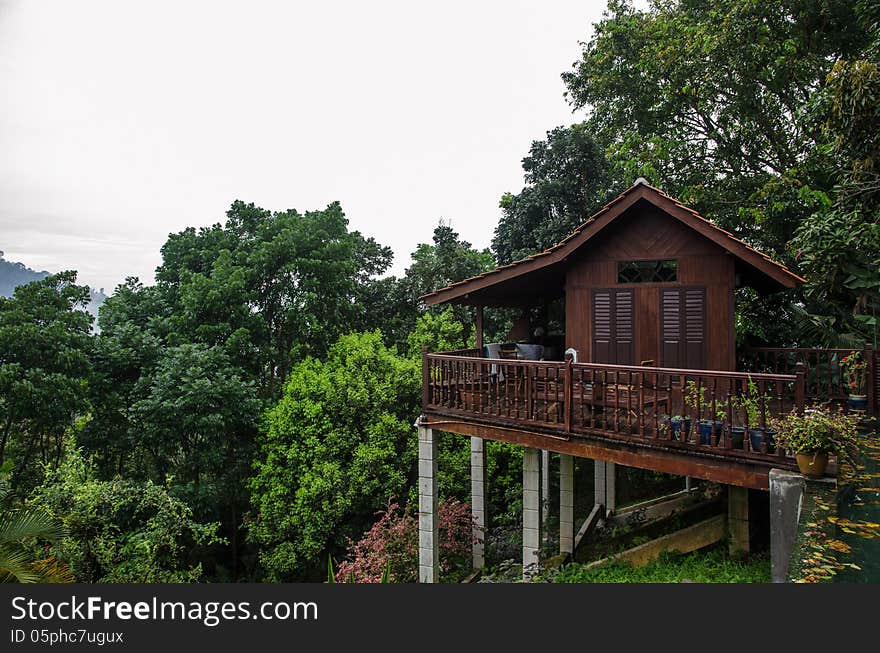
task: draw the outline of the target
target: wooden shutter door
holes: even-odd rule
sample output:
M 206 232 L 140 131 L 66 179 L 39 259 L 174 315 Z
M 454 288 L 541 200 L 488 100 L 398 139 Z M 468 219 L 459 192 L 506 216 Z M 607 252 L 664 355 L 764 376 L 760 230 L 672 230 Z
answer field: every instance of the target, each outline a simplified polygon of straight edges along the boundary
M 705 369 L 706 365 L 705 338 L 705 288 L 689 288 L 682 291 L 685 309 L 683 313 L 684 352 L 685 368 L 690 369 Z
M 612 326 L 611 291 L 597 290 L 593 296 L 593 335 L 592 362 L 610 363 L 612 358 L 611 344 L 612 340 Z
M 634 365 L 634 303 L 632 290 L 618 290 L 613 293 L 615 300 L 615 322 L 614 326 L 615 346 L 615 363 L 621 365 Z
M 700 288 L 661 289 L 660 298 L 661 366 L 668 367 L 690 369 L 704 369 L 706 363 L 705 340 L 705 288 Z
M 616 364 L 632 364 L 634 356 L 634 320 L 633 291 L 628 290 L 595 290 L 593 294 L 593 309 L 592 314 L 593 337 L 592 362 Z

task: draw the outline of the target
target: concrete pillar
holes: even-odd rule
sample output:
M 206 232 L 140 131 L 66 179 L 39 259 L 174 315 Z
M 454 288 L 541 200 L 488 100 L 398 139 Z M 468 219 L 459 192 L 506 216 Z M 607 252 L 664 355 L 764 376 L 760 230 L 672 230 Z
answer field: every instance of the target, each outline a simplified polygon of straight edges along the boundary
M 541 499 L 540 470 L 540 450 L 529 448 L 523 448 L 523 580 L 529 580 L 539 568 L 540 560 L 541 534 Z
M 615 471 L 615 464 L 597 460 L 594 463 L 594 503 L 605 506 L 605 516 L 612 514 L 616 508 L 615 501 L 616 494 Z
M 560 515 L 559 538 L 559 552 L 573 555 L 574 551 L 574 464 L 572 455 L 560 454 Z
M 419 482 L 419 581 L 423 583 L 433 583 L 439 581 L 439 556 L 438 507 L 438 479 L 437 432 L 430 428 L 418 426 Z
M 791 555 L 795 546 L 806 481 L 803 476 L 795 472 L 771 468 L 769 475 L 770 491 L 770 536 L 771 558 L 771 578 L 774 583 L 783 583 L 787 580 Z
M 750 552 L 749 531 L 749 501 L 747 488 L 728 485 L 728 515 L 729 549 L 730 554 Z
M 550 483 L 551 453 L 547 450 L 542 450 L 541 455 L 542 509 L 542 523 L 547 524 L 550 514 Z
M 472 547 L 473 569 L 481 569 L 485 567 L 485 554 L 484 543 L 487 521 L 485 486 L 485 472 L 486 460 L 484 439 L 477 437 L 471 437 L 471 505 L 475 520 L 473 529 L 474 541 Z

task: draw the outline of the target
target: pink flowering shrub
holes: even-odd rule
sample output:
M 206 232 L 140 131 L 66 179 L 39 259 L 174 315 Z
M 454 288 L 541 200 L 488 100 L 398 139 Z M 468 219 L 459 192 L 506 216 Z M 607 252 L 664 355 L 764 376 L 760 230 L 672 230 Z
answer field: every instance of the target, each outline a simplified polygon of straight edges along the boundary
M 350 541 L 347 549 L 346 558 L 339 566 L 336 576 L 337 582 L 379 583 L 387 568 L 391 582 L 402 583 L 418 583 L 418 520 L 416 511 L 408 503 L 401 511 L 398 503 L 391 502 L 385 510 L 377 513 L 379 518 L 371 528 L 359 541 Z M 472 544 L 475 540 L 473 533 L 473 515 L 468 504 L 453 499 L 441 502 L 438 512 L 441 574 L 448 575 L 466 571 L 470 566 Z

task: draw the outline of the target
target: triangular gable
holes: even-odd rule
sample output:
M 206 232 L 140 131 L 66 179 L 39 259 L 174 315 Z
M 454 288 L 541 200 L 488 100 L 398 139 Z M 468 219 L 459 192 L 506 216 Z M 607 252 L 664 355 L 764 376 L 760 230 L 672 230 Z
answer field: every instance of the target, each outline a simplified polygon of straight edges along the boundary
M 640 200 L 645 200 L 699 233 L 737 258 L 751 266 L 780 289 L 792 288 L 806 281 L 774 260 L 745 243 L 699 214 L 641 179 L 591 217 L 561 242 L 543 252 L 456 283 L 427 294 L 420 298 L 429 305 L 444 303 L 463 298 L 469 294 L 562 263 L 577 250 L 583 246 Z

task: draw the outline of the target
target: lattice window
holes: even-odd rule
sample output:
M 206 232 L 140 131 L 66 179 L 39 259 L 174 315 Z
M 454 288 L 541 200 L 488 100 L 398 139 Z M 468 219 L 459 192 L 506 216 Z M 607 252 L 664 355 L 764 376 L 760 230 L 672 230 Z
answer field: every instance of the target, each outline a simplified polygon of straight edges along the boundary
M 677 278 L 677 260 L 642 260 L 640 261 L 626 261 L 618 262 L 618 283 L 652 283 L 675 282 Z

